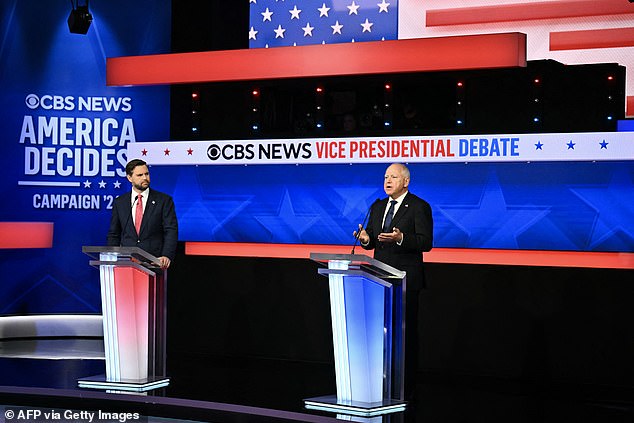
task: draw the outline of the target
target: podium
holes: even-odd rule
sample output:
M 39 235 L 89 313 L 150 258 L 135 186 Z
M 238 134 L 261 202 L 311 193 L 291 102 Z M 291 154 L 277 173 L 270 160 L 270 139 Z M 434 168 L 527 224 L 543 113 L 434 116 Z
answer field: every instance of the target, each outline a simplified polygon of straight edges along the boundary
M 166 371 L 166 271 L 161 269 L 157 258 L 137 247 L 121 247 L 83 246 L 82 251 L 92 258 L 88 263 L 100 270 L 100 278 L 105 354 L 106 374 L 78 380 L 78 387 L 115 391 L 145 392 L 167 386 L 169 382 Z
M 325 267 L 317 269 L 320 274 L 328 277 L 329 284 L 337 395 L 304 399 L 306 408 L 363 416 L 372 416 L 405 410 L 404 392 L 405 300 L 406 277 L 404 272 L 364 255 L 311 253 L 310 258 Z

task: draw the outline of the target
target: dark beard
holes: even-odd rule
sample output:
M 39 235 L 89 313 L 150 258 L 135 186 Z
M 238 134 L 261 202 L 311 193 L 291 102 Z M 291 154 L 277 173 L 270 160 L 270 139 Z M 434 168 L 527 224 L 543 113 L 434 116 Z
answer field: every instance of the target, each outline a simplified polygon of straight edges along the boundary
M 147 187 L 143 187 L 142 185 L 137 184 L 133 184 L 133 186 L 138 192 L 142 192 L 146 190 L 145 189 L 149 188 L 149 183 Z

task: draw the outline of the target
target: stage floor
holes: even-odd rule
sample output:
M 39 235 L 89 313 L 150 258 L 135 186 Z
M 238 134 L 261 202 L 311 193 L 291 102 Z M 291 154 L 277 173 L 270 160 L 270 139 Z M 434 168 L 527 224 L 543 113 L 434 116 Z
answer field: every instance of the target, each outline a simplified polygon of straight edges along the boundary
M 378 423 L 416 422 L 437 423 L 471 421 L 494 422 L 629 422 L 634 421 L 634 398 L 630 388 L 623 388 L 569 385 L 561 383 L 531 383 L 496 379 L 489 377 L 450 376 L 419 372 L 416 394 L 405 413 L 394 414 L 388 417 L 360 418 L 311 411 L 304 408 L 303 399 L 335 393 L 333 363 L 302 362 L 241 357 L 226 357 L 192 356 L 169 362 L 170 386 L 148 396 L 104 393 L 76 388 L 75 378 L 89 376 L 104 365 L 99 357 L 80 359 L 52 359 L 16 358 L 16 348 L 4 348 L 11 356 L 0 357 L 0 404 L 5 404 L 5 411 L 17 406 L 32 408 L 47 407 L 61 409 L 117 411 L 126 410 L 143 413 L 144 421 L 159 422 L 181 421 L 254 422 L 315 421 L 322 422 L 342 420 Z

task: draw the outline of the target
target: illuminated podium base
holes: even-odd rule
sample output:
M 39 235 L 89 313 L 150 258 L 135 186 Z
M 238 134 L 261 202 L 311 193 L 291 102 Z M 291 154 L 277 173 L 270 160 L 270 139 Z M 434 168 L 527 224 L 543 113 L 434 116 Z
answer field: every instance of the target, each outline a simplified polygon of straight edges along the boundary
M 170 379 L 165 377 L 161 378 L 156 377 L 137 380 L 127 379 L 123 379 L 120 381 L 108 381 L 105 375 L 100 375 L 79 379 L 78 380 L 78 387 L 83 388 L 105 390 L 123 391 L 130 392 L 146 392 L 168 386 Z
M 82 250 L 92 258 L 89 264 L 99 269 L 103 320 L 105 374 L 77 380 L 79 388 L 135 392 L 145 392 L 167 386 L 170 380 L 166 375 L 166 272 L 161 270 L 157 258 L 137 247 L 98 247 L 84 246 Z
M 329 284 L 335 375 L 337 394 L 303 400 L 306 408 L 367 417 L 404 411 L 407 404 L 404 400 L 404 328 L 406 276 L 404 272 L 364 255 L 311 253 L 311 259 L 328 267 L 318 269 L 318 273 L 328 277 Z
M 405 411 L 407 402 L 387 399 L 382 401 L 369 403 L 357 401 L 338 401 L 336 395 L 329 396 L 325 396 L 306 399 L 304 401 L 305 407 L 308 409 L 347 414 L 369 417 Z

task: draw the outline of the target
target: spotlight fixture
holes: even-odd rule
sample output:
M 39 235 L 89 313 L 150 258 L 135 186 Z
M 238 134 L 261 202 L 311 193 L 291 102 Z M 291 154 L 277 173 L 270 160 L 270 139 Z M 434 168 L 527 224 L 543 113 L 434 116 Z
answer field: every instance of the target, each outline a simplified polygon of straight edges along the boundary
M 71 1 L 72 9 L 70 14 L 68 18 L 68 26 L 71 33 L 82 34 L 86 34 L 92 22 L 93 17 L 89 11 L 88 4 L 89 0 L 86 0 L 86 5 L 78 5 L 79 0 Z

